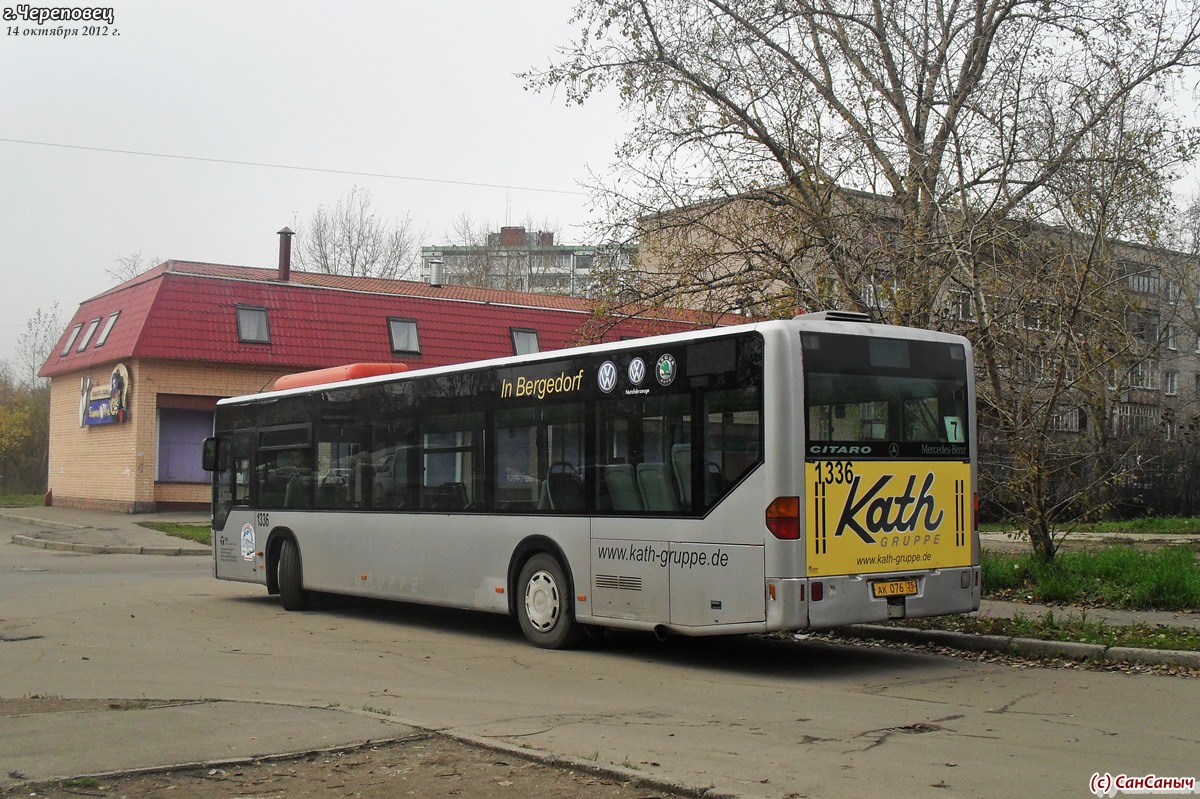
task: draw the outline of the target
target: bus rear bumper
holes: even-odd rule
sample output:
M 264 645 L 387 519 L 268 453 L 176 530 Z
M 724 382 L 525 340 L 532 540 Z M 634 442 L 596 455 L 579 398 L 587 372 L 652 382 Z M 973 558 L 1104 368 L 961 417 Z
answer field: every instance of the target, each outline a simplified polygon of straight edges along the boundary
M 979 567 L 974 566 L 939 570 L 911 575 L 899 574 L 842 576 L 808 580 L 808 625 L 815 629 L 826 629 L 854 623 L 877 623 L 900 618 L 912 618 L 967 613 L 978 610 L 980 606 Z M 886 590 L 875 591 L 875 583 L 891 583 L 901 581 L 895 589 L 902 592 L 889 597 Z M 915 579 L 915 593 L 904 593 L 902 589 L 910 588 L 902 582 Z

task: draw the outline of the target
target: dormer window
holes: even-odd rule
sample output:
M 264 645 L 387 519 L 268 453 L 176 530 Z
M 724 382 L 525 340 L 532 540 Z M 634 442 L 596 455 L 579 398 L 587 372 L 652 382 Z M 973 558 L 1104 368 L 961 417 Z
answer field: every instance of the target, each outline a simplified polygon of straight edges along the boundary
M 392 354 L 420 354 L 420 347 L 416 320 L 388 317 L 388 325 Z
M 80 324 L 75 325 L 67 339 L 60 353 L 60 356 L 64 356 L 69 353 L 83 326 L 81 322 Z M 1198 351 L 1200 351 L 1200 343 L 1198 343 Z
M 76 352 L 82 352 L 87 346 L 100 323 L 101 319 L 98 317 L 89 322 L 86 330 L 76 349 Z
M 117 311 L 110 314 L 101 332 L 93 347 L 100 347 L 104 345 L 113 329 L 117 320 L 120 315 L 121 311 Z
M 238 341 L 244 343 L 262 343 L 269 344 L 271 340 L 268 320 L 267 309 L 263 307 L 240 306 L 236 306 L 238 334 Z
M 538 353 L 539 349 L 538 335 L 536 330 L 512 328 L 511 332 L 514 351 L 515 355 L 522 355 Z

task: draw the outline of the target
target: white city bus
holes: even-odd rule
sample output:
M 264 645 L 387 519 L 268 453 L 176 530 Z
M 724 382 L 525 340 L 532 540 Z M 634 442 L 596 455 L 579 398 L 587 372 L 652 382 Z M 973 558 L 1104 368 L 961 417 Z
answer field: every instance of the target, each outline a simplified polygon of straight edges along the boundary
M 213 547 L 216 578 L 263 584 L 289 609 L 302 609 L 315 591 L 511 613 L 532 644 L 553 648 L 567 647 L 593 629 L 620 628 L 698 636 L 803 629 L 972 611 L 979 607 L 979 544 L 975 527 L 976 461 L 972 352 L 965 338 L 868 322 L 858 315 L 830 312 L 754 324 L 331 382 L 331 370 L 284 378 L 279 390 L 219 402 L 214 437 L 205 444 L 205 466 L 213 472 Z M 372 371 L 369 365 L 332 372 L 335 378 Z

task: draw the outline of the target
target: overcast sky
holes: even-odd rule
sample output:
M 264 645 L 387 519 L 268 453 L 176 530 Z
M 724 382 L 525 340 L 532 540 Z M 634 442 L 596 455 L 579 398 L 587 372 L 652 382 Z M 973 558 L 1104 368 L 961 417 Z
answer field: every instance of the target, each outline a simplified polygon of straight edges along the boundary
M 581 243 L 590 211 L 579 182 L 607 169 L 625 125 L 612 98 L 568 108 L 561 97 L 529 92 L 514 74 L 546 63 L 573 34 L 570 3 L 559 0 L 334 3 L 306 0 L 189 3 L 123 0 L 108 3 L 115 19 L 108 36 L 31 36 L 23 33 L 38 23 L 7 17 L 29 1 L 0 0 L 0 178 L 0 360 L 15 363 L 14 342 L 36 310 L 59 302 L 63 327 L 82 301 L 115 285 L 105 272 L 122 255 L 271 267 L 277 263 L 277 230 L 306 221 L 320 204 L 331 206 L 355 185 L 372 191 L 376 209 L 388 218 L 410 216 L 428 244 L 441 243 L 461 212 L 492 228 L 532 218 L 558 228 L 565 243 Z M 84 22 L 50 22 L 40 27 L 82 29 Z M 280 169 L 246 164 L 278 164 L 308 169 Z

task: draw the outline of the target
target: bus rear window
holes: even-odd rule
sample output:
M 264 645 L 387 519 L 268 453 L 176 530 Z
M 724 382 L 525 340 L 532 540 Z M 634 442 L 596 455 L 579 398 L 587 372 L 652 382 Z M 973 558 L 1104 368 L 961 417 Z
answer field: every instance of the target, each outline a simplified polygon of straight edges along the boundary
M 959 343 L 856 337 L 838 334 L 804 333 L 804 354 L 807 452 L 809 456 L 864 455 L 899 457 L 967 457 L 969 427 L 966 349 Z

